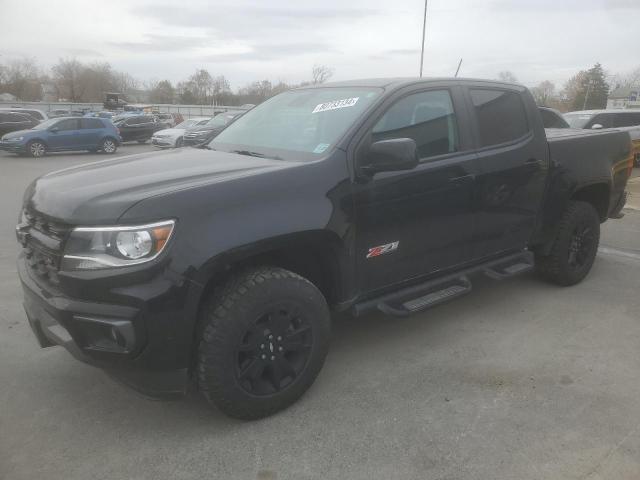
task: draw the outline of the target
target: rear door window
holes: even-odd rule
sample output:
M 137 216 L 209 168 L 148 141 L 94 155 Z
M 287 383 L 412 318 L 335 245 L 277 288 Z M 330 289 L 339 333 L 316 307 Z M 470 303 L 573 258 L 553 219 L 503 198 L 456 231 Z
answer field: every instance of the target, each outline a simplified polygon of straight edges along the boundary
M 471 89 L 470 92 L 478 127 L 480 146 L 485 147 L 507 143 L 520 139 L 530 131 L 525 108 L 520 95 L 515 92 L 493 89 Z
M 14 123 L 29 123 L 31 118 L 26 115 L 13 113 L 8 113 L 10 114 L 6 114 L 6 117 L 7 121 Z
M 103 128 L 103 125 L 101 121 L 97 119 L 88 118 L 84 118 L 80 120 L 82 129 L 99 129 Z

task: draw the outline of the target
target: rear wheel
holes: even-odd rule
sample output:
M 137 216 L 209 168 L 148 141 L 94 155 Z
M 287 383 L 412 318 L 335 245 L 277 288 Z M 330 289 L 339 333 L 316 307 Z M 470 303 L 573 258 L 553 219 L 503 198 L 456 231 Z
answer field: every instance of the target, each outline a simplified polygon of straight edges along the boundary
M 600 220 L 597 212 L 591 204 L 580 201 L 571 201 L 561 219 L 551 250 L 548 255 L 536 254 L 536 268 L 541 275 L 548 280 L 563 286 L 568 286 L 576 284 L 583 280 L 589 272 L 596 257 L 600 234 Z
M 115 140 L 111 138 L 105 138 L 102 142 L 100 148 L 104 153 L 108 154 L 112 154 L 116 152 L 117 148 L 117 144 Z
M 312 283 L 292 272 L 279 268 L 262 267 L 238 274 L 210 299 L 203 317 L 203 327 L 198 350 L 197 379 L 200 389 L 208 400 L 228 416 L 244 419 L 255 419 L 270 415 L 291 405 L 310 387 L 321 369 L 328 350 L 330 333 L 330 315 L 324 296 Z
M 41 157 L 46 154 L 46 145 L 42 142 L 38 140 L 34 140 L 30 142 L 26 145 L 28 155 L 35 158 Z

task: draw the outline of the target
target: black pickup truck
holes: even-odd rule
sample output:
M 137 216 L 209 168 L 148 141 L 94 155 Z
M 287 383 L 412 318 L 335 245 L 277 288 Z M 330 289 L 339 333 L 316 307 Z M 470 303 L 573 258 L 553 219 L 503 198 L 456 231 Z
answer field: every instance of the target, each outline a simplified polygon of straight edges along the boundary
M 374 309 L 396 317 L 412 314 L 469 292 L 475 274 L 503 280 L 536 267 L 541 276 L 563 286 L 578 283 L 588 274 L 597 252 L 600 226 L 618 206 L 631 171 L 630 140 L 626 132 L 545 131 L 531 94 L 522 86 L 491 81 L 452 79 L 379 79 L 330 84 L 287 91 L 254 108 L 221 132 L 206 148 L 156 152 L 69 168 L 38 178 L 27 188 L 16 236 L 23 247 L 18 263 L 27 317 L 42 347 L 62 345 L 79 359 L 102 368 L 138 390 L 157 396 L 175 396 L 194 385 L 228 416 L 257 419 L 294 403 L 315 381 L 329 349 L 331 311 L 347 311 L 359 316 Z

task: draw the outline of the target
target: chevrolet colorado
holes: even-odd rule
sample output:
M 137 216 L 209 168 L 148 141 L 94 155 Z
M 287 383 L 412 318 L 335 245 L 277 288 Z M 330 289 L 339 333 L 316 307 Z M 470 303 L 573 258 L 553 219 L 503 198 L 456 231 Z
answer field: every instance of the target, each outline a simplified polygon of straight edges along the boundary
M 77 358 L 102 368 L 136 389 L 154 396 L 178 396 L 194 385 L 227 416 L 249 419 L 267 416 L 292 404 L 312 385 L 322 366 L 330 344 L 330 311 L 348 311 L 357 316 L 375 309 L 396 317 L 412 314 L 469 292 L 475 274 L 503 280 L 535 267 L 543 277 L 563 286 L 577 284 L 588 274 L 597 252 L 600 227 L 620 203 L 632 166 L 628 133 L 545 130 L 531 94 L 523 86 L 491 81 L 454 79 L 374 79 L 300 88 L 277 95 L 243 115 L 204 148 L 147 153 L 75 167 L 41 176 L 27 188 L 16 232 L 23 249 L 17 262 L 28 320 L 42 347 L 61 345 Z

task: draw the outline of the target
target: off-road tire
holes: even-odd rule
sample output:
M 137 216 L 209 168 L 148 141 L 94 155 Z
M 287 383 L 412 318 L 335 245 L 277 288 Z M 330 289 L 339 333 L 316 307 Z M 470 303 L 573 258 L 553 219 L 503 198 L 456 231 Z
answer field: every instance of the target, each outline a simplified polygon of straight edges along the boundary
M 551 248 L 548 255 L 544 255 L 538 252 L 535 256 L 536 269 L 541 276 L 547 280 L 563 286 L 575 285 L 583 280 L 589 272 L 596 257 L 600 234 L 600 219 L 594 207 L 590 203 L 579 201 L 570 201 L 561 219 Z M 583 261 L 578 265 L 571 265 L 570 259 L 572 244 L 577 231 L 584 228 L 590 229 L 592 237 L 585 248 Z
M 205 305 L 200 320 L 200 336 L 197 355 L 196 377 L 199 388 L 209 402 L 230 417 L 249 420 L 269 416 L 293 404 L 311 386 L 322 367 L 329 347 L 330 333 L 330 313 L 324 296 L 311 282 L 293 272 L 277 267 L 260 267 L 240 272 L 234 276 L 221 288 L 214 292 Z M 280 302 L 289 302 L 307 325 L 304 356 L 298 375 L 283 378 L 290 381 L 282 389 L 271 394 L 253 394 L 247 390 L 245 380 L 240 380 L 239 355 L 249 355 L 249 361 L 265 361 L 260 353 L 265 352 L 269 355 L 280 347 L 269 342 L 265 350 L 258 350 L 258 355 L 237 352 L 249 345 L 265 348 L 263 340 L 244 342 L 246 338 L 262 338 L 272 332 L 260 323 L 261 318 L 272 318 L 266 312 L 280 308 Z M 300 335 L 294 332 L 293 323 L 287 323 L 292 335 Z M 262 375 L 270 372 L 270 366 L 263 367 Z M 282 357 L 288 354 L 286 346 Z M 250 388 L 254 389 L 252 378 Z M 264 382 L 261 376 L 257 381 Z

